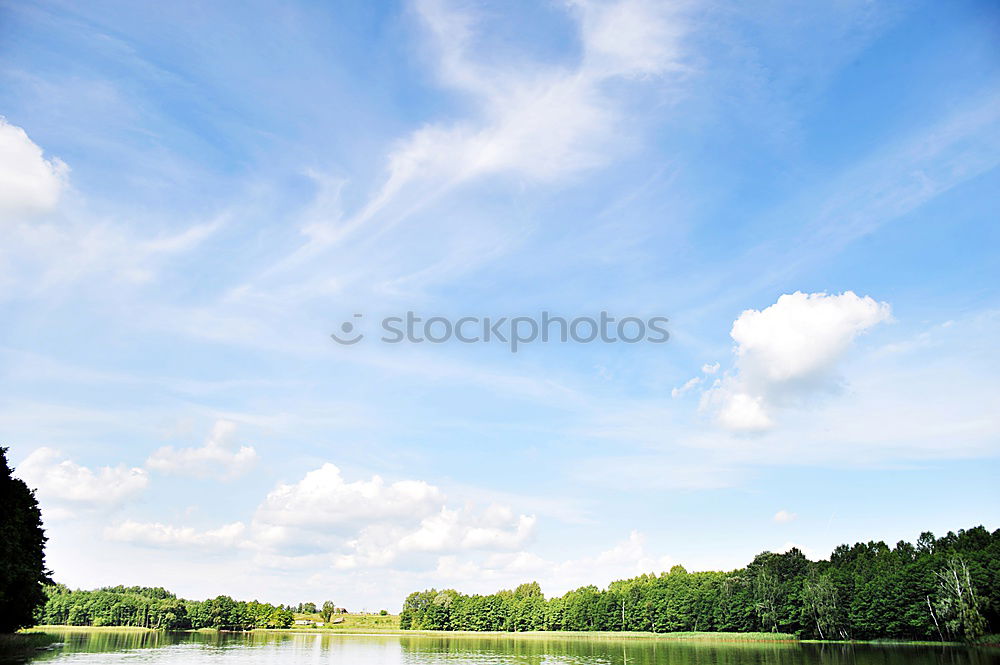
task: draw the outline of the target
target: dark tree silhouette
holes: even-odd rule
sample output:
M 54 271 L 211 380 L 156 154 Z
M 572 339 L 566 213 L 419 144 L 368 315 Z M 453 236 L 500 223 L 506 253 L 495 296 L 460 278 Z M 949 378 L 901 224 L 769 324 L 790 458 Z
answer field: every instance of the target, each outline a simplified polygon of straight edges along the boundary
M 33 491 L 21 480 L 13 477 L 7 459 L 7 448 L 0 446 L 0 632 L 11 632 L 34 623 L 34 611 L 47 600 L 42 585 L 50 582 L 44 561 L 44 547 L 46 540 L 41 523 L 41 514 Z

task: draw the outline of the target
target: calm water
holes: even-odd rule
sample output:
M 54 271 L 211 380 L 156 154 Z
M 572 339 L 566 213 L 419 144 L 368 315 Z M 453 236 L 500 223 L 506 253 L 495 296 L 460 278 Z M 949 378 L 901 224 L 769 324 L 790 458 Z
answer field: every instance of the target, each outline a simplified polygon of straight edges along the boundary
M 78 663 L 145 663 L 207 665 L 309 664 L 366 665 L 401 664 L 423 665 L 492 664 L 545 665 L 640 665 L 658 663 L 677 665 L 803 665 L 808 663 L 841 664 L 856 663 L 864 665 L 1000 664 L 1000 649 L 967 649 L 959 647 L 852 646 L 752 643 L 668 642 L 648 640 L 593 640 L 573 638 L 543 638 L 513 639 L 502 637 L 479 637 L 382 636 L 295 634 L 108 633 L 62 633 L 63 645 L 40 653 L 29 662 Z

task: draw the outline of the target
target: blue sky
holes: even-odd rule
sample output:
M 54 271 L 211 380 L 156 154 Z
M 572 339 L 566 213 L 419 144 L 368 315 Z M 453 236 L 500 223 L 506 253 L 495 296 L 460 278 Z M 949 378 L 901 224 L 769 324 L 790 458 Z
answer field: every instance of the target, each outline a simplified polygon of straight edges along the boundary
M 332 599 L 353 609 L 397 608 L 408 591 L 433 586 L 483 592 L 537 578 L 546 594 L 682 564 L 691 569 L 735 568 L 759 552 L 797 546 L 819 558 L 844 541 L 915 539 L 921 531 L 998 525 L 1000 269 L 996 190 L 1000 189 L 1000 13 L 988 2 L 718 4 L 634 0 L 482 3 L 424 0 L 412 3 L 4 3 L 0 14 L 0 378 L 0 431 L 20 475 L 39 490 L 55 577 L 70 586 L 155 583 L 192 598 L 224 594 L 280 602 Z M 667 316 L 671 338 L 666 344 L 527 344 L 514 355 L 503 344 L 382 344 L 377 338 L 378 319 L 410 311 L 429 316 Z M 341 347 L 328 336 L 358 312 L 365 340 Z

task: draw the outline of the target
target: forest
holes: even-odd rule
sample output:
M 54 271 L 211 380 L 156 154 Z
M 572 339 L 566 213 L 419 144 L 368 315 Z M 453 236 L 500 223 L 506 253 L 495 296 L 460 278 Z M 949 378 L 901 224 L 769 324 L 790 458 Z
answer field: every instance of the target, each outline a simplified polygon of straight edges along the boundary
M 522 631 L 690 631 L 777 632 L 808 638 L 835 640 L 896 639 L 949 641 L 977 639 L 1000 630 L 1000 529 L 991 533 L 981 526 L 937 538 L 927 531 L 913 544 L 901 541 L 891 548 L 881 541 L 838 546 L 828 560 L 810 561 L 797 548 L 781 554 L 763 552 L 746 567 L 729 572 L 687 572 L 681 565 L 661 574 L 648 574 L 611 583 L 605 590 L 589 585 L 546 600 L 537 582 L 487 595 L 466 595 L 451 589 L 414 592 L 407 597 L 401 615 L 401 628 L 416 630 Z
M 293 622 L 293 607 L 254 602 L 237 601 L 225 595 L 202 601 L 193 601 L 181 599 L 165 589 L 157 587 L 108 587 L 90 591 L 71 590 L 63 585 L 52 585 L 45 588 L 46 600 L 36 612 L 36 623 L 50 625 L 101 626 L 132 626 L 171 630 L 210 628 L 225 630 L 251 630 L 257 628 L 289 628 Z

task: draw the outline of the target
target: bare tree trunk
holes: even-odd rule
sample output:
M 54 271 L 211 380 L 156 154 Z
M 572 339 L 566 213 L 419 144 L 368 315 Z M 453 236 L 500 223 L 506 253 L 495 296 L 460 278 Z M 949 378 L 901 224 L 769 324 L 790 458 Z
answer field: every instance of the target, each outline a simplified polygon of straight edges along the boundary
M 926 598 L 927 603 L 930 613 L 935 624 L 936 629 L 942 642 L 945 641 L 942 634 L 939 623 L 928 595 Z

